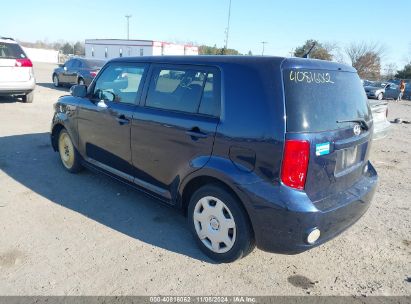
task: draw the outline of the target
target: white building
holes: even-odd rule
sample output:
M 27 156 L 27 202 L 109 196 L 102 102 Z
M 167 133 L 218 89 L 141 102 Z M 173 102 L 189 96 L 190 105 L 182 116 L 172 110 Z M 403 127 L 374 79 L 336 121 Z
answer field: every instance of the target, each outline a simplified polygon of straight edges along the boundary
M 104 59 L 108 59 L 120 57 L 150 56 L 173 55 L 198 55 L 198 47 L 189 45 L 178 44 L 148 40 L 132 40 L 110 39 L 85 39 L 85 54 L 86 58 Z

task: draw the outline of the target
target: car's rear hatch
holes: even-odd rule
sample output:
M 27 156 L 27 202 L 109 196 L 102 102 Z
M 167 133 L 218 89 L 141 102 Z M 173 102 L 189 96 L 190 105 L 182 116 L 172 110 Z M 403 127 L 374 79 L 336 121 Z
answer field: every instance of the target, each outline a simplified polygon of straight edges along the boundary
M 372 118 L 365 93 L 360 80 L 355 70 L 338 64 L 306 60 L 307 65 L 304 64 L 304 60 L 298 60 L 299 64 L 295 67 L 290 64 L 283 65 L 283 74 L 285 94 L 286 122 L 286 140 L 308 141 L 309 145 L 309 153 L 308 168 L 306 174 L 304 190 L 319 209 L 327 209 L 338 203 L 330 198 L 352 191 L 353 185 L 361 182 L 367 168 L 368 156 L 372 134 Z
M 29 81 L 33 77 L 32 64 L 22 49 L 18 44 L 14 43 L 0 42 L 0 83 L 9 82 L 24 82 Z

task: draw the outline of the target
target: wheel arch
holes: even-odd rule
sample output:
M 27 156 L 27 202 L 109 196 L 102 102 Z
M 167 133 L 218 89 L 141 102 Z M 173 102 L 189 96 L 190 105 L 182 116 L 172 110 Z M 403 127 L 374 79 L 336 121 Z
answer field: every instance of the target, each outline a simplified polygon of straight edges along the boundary
M 60 130 L 65 129 L 65 126 L 61 123 L 56 123 L 53 127 L 51 133 L 51 141 L 53 149 L 53 150 L 57 152 L 58 150 L 58 142 L 57 144 L 58 134 L 62 131 Z
M 182 209 L 185 216 L 187 216 L 188 206 L 190 201 L 190 197 L 194 194 L 194 192 L 203 186 L 211 184 L 217 185 L 221 187 L 233 196 L 239 203 L 240 207 L 244 210 L 246 214 L 254 234 L 253 221 L 251 220 L 250 213 L 240 193 L 239 193 L 231 186 L 229 181 L 221 177 L 210 174 L 198 174 L 192 178 L 184 183 L 180 188 L 179 195 L 180 198 L 177 202 L 177 206 Z

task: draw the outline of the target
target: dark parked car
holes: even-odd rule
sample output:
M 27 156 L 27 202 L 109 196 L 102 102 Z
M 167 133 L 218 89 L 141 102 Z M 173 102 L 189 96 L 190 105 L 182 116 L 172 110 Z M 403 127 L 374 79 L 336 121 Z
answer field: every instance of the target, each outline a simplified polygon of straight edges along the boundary
M 367 86 L 363 86 L 368 98 L 380 100 L 385 99 L 397 99 L 399 94 L 399 86 L 393 83 L 385 82 L 373 82 Z
M 323 243 L 339 234 L 358 220 L 367 210 L 377 185 L 377 173 L 368 158 L 373 130 L 372 117 L 360 79 L 353 67 L 325 61 L 291 58 L 238 56 L 212 56 L 118 58 L 108 62 L 89 87 L 79 85 L 71 87 L 72 96 L 63 96 L 56 103 L 50 139 L 54 150 L 59 152 L 63 166 L 70 172 L 78 172 L 83 166 L 109 175 L 186 212 L 190 228 L 201 249 L 210 257 L 221 262 L 230 262 L 247 255 L 256 246 L 264 251 L 292 254 L 304 251 Z
M 54 86 L 58 87 L 62 85 L 67 84 L 73 85 L 74 84 L 89 85 L 100 70 L 104 65 L 107 61 L 101 60 L 78 58 L 72 58 L 65 63 L 61 65 L 53 71 L 52 78 Z

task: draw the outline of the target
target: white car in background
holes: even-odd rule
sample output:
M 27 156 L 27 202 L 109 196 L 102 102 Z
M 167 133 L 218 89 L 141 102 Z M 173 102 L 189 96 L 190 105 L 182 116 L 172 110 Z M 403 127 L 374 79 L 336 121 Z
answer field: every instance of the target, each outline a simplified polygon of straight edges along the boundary
M 33 69 L 33 65 L 31 61 L 17 42 L 11 38 L 0 37 L 0 95 L 3 96 L 7 95 L 22 96 L 23 102 L 29 103 L 33 102 L 33 93 L 36 84 Z

